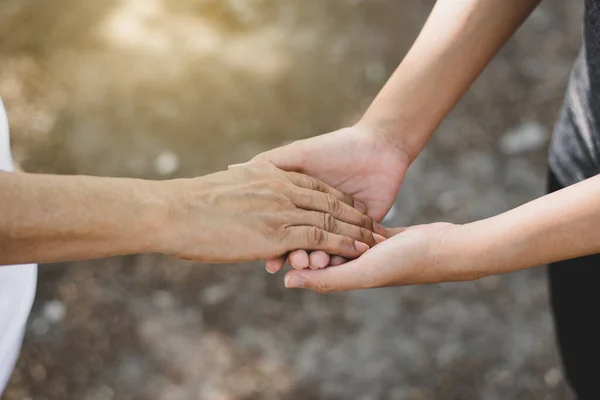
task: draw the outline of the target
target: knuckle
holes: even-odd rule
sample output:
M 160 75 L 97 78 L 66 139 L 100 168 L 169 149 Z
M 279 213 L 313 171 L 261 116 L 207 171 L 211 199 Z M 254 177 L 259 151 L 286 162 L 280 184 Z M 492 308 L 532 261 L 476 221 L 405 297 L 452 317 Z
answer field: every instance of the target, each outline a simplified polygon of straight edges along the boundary
M 316 227 L 311 227 L 308 231 L 308 242 L 312 245 L 322 245 L 326 240 L 326 232 Z
M 270 186 L 272 190 L 281 195 L 283 195 L 287 197 L 294 197 L 294 194 L 292 190 L 291 191 L 291 187 L 287 182 L 280 179 L 271 179 L 270 182 Z
M 294 242 L 294 236 L 293 231 L 290 226 L 283 226 L 285 227 L 281 227 L 278 229 L 274 229 L 270 232 L 273 236 L 270 237 L 276 237 L 280 238 L 280 240 L 286 247 L 290 245 L 290 244 Z
M 297 200 L 299 197 L 298 193 L 296 192 L 294 187 L 291 183 L 286 181 L 287 182 L 277 180 L 277 190 L 279 193 L 293 201 Z
M 313 185 L 315 188 L 315 189 L 320 191 L 326 193 L 329 191 L 329 186 L 322 181 L 316 178 L 311 178 L 313 181 Z
M 363 215 L 363 227 L 371 231 L 374 231 L 374 223 L 372 219 L 366 215 Z
M 301 175 L 304 185 L 308 188 L 312 190 L 316 190 L 318 187 L 314 178 L 311 177 L 306 175 Z
M 330 194 L 326 194 L 327 208 L 329 212 L 336 215 L 340 215 L 342 210 L 341 208 L 342 208 L 340 201 L 334 196 Z
M 331 232 L 335 232 L 337 228 L 337 221 L 333 215 L 329 213 L 323 213 L 323 226 L 326 231 Z
M 323 294 L 329 293 L 334 291 L 333 286 L 328 283 L 327 281 L 321 280 L 317 282 L 316 283 L 314 287 L 314 291 L 318 293 Z
M 376 243 L 375 242 L 374 238 L 371 232 L 365 229 L 360 229 L 361 238 L 363 242 L 370 246 L 372 246 Z

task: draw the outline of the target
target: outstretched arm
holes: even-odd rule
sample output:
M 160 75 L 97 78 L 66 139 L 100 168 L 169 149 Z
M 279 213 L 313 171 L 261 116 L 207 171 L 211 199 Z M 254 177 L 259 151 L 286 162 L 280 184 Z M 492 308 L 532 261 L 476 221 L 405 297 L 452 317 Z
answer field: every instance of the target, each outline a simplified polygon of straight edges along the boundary
M 402 62 L 367 110 L 360 123 L 376 133 L 381 134 L 406 154 L 410 160 L 414 160 L 438 126 L 508 39 L 537 6 L 540 0 L 438 0 L 418 37 Z
M 291 271 L 286 277 L 286 286 L 291 287 L 302 287 L 321 292 L 353 290 L 374 287 L 470 280 L 492 275 L 510 272 L 571 258 L 600 253 L 600 175 L 545 196 L 497 216 L 463 225 L 438 223 L 388 231 L 394 236 L 370 250 L 360 258 L 340 266 L 317 271 Z
M 270 164 L 253 164 L 194 179 L 184 179 L 160 182 L 132 179 L 20 174 L 0 171 L 0 265 L 87 259 L 137 253 L 157 252 L 204 262 L 231 262 L 261 259 L 278 256 L 292 250 L 306 247 L 355 258 L 375 244 L 372 221 L 350 206 L 352 199 L 314 179 L 300 174 L 283 172 Z

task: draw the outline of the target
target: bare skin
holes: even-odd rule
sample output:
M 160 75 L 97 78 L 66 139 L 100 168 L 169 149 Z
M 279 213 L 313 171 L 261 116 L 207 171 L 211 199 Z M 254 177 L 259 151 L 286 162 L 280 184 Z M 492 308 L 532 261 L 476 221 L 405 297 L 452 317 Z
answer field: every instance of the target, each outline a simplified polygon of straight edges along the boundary
M 443 119 L 506 41 L 537 6 L 539 0 L 439 0 L 410 51 L 356 126 L 298 142 L 260 155 L 255 160 L 271 160 L 280 167 L 313 175 L 332 185 L 354 195 L 355 200 L 378 222 L 389 209 L 407 170 Z M 288 257 L 291 264 L 298 269 L 287 273 L 286 286 L 307 288 L 321 292 L 349 290 L 371 287 L 476 279 L 483 276 L 512 271 L 561 260 L 600 252 L 600 208 L 597 199 L 600 194 L 600 178 L 595 177 L 495 217 L 460 226 L 444 223 L 417 226 L 404 229 L 386 230 L 375 225 L 375 230 L 391 238 L 370 250 L 357 260 L 341 265 L 345 260 L 319 252 L 295 251 Z M 272 272 L 280 270 L 284 260 L 279 258 L 267 261 L 267 268 Z M 320 268 L 329 265 L 340 265 L 320 270 L 302 270 L 308 266 Z
M 483 220 L 463 225 L 437 223 L 397 229 L 388 229 L 386 235 L 389 239 L 368 251 L 358 259 L 345 264 L 316 271 L 309 270 L 289 272 L 285 279 L 286 287 L 307 288 L 321 293 L 391 286 L 474 280 L 491 275 L 506 273 L 571 258 L 600 253 L 600 230 L 598 226 L 600 219 L 600 175 L 554 193 L 542 197 L 508 212 Z
M 256 156 L 255 161 L 271 161 L 282 169 L 301 172 L 316 177 L 353 196 L 366 213 L 376 221 L 381 221 L 391 207 L 409 166 L 426 144 L 442 121 L 501 47 L 536 7 L 540 0 L 438 0 L 421 32 L 405 58 L 356 125 L 310 139 L 300 141 Z M 329 256 L 322 252 L 311 253 L 296 251 L 289 255 L 290 264 L 299 269 L 310 267 L 316 269 L 343 263 L 343 259 Z M 279 258 L 267 261 L 267 271 L 276 272 L 283 266 L 285 259 Z
M 350 258 L 356 258 L 383 237 L 374 237 L 372 220 L 350 206 L 352 199 L 318 180 L 300 174 L 280 171 L 270 163 L 239 167 L 203 177 L 159 182 L 131 179 L 41 175 L 0 172 L 0 209 L 11 211 L 0 213 L 0 265 L 51 262 L 99 258 L 127 254 L 156 252 L 196 261 L 217 263 L 272 258 L 300 248 L 320 250 Z

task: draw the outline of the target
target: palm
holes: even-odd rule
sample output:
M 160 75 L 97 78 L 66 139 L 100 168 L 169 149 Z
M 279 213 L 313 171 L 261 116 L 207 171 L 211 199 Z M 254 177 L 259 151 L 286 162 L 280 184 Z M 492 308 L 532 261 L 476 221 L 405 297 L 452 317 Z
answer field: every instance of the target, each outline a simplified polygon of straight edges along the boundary
M 472 275 L 458 273 L 454 265 L 440 264 L 436 262 L 442 240 L 442 234 L 452 236 L 455 225 L 444 223 L 435 223 L 402 229 L 388 230 L 390 234 L 396 233 L 396 235 L 369 250 L 359 258 L 341 266 L 313 271 L 309 270 L 288 272 L 286 280 L 294 276 L 301 276 L 304 282 L 301 287 L 314 290 L 318 292 L 345 291 L 378 287 L 410 285 L 473 279 Z
M 444 281 L 444 277 L 440 275 L 434 264 L 442 234 L 445 230 L 454 227 L 449 223 L 440 222 L 429 224 L 419 225 L 406 228 L 387 229 L 387 236 L 391 236 L 388 240 L 373 248 L 352 263 L 341 267 L 339 273 L 343 267 L 362 268 L 370 277 L 365 282 L 372 287 L 405 285 L 429 283 Z
M 394 201 L 408 167 L 408 160 L 399 150 L 380 137 L 355 127 L 352 127 L 293 143 L 287 146 L 261 154 L 256 159 L 270 161 L 282 169 L 298 171 L 318 178 L 341 191 L 353 196 L 356 201 L 366 206 L 368 215 L 380 222 L 390 209 Z

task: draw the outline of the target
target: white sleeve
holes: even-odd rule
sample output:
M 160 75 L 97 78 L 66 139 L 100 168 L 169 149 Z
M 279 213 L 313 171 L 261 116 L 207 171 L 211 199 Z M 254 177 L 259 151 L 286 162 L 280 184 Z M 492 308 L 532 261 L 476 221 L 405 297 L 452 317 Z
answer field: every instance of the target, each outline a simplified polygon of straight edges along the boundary
M 12 159 L 10 150 L 9 129 L 8 120 L 1 97 L 0 100 L 0 170 L 7 170 L 12 171 Z

